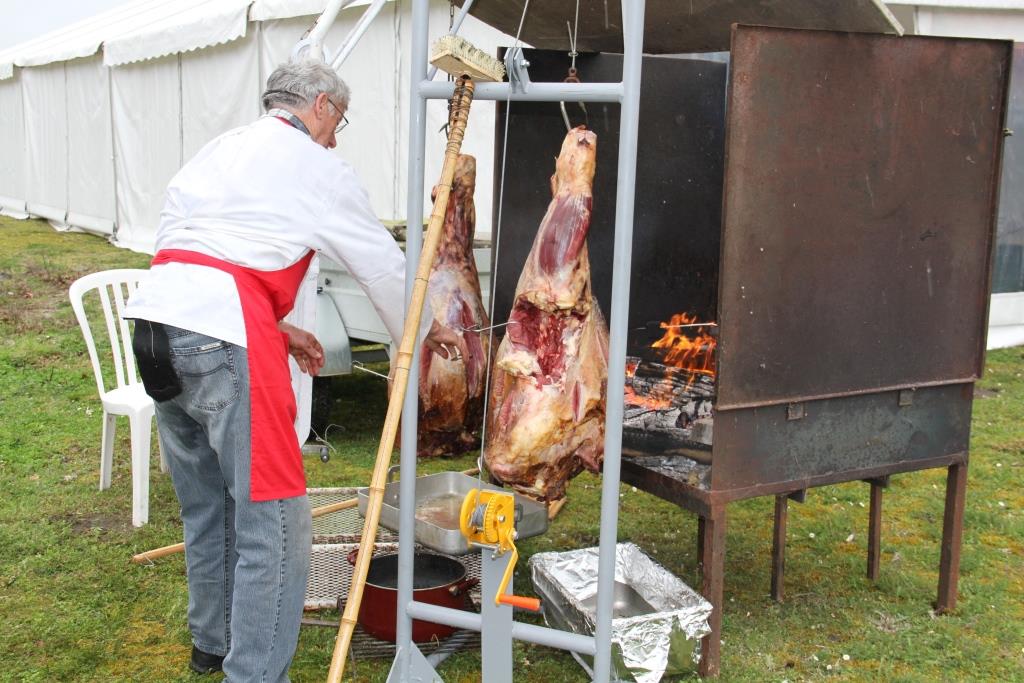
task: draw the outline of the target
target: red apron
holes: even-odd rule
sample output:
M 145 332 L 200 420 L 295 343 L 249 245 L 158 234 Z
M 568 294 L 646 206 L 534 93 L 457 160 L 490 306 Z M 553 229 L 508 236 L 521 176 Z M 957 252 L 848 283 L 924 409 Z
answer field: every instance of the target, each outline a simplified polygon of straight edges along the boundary
M 275 271 L 262 271 L 244 267 L 200 253 L 186 250 L 167 249 L 158 251 L 152 261 L 152 265 L 174 262 L 208 266 L 233 275 L 238 291 L 246 330 L 251 420 L 250 429 L 251 475 L 250 484 L 250 499 L 256 502 L 300 496 L 307 493 L 302 458 L 294 426 L 297 411 L 288 365 L 288 336 L 277 328 L 278 322 L 291 311 L 300 285 L 313 255 L 312 250 L 290 267 Z

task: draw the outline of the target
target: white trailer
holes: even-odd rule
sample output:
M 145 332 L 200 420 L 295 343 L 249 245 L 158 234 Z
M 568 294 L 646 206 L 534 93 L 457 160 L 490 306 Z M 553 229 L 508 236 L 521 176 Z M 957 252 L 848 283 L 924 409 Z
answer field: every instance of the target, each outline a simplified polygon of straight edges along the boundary
M 332 403 L 331 392 L 333 378 L 358 371 L 360 364 L 388 360 L 392 341 L 384 325 L 363 290 L 343 266 L 321 255 L 316 291 L 316 319 L 315 334 L 324 347 L 325 363 L 318 377 L 313 380 L 311 415 L 311 430 L 322 437 L 328 425 Z M 479 273 L 484 306 L 489 309 L 490 275 L 490 246 L 484 241 L 477 240 L 474 252 L 477 269 Z

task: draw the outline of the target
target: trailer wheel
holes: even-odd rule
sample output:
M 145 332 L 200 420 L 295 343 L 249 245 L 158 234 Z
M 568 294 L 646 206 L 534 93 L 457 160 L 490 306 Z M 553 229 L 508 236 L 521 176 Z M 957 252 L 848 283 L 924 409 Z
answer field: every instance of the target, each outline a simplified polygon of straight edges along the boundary
M 318 437 L 326 438 L 325 432 L 330 424 L 331 412 L 333 401 L 331 377 L 313 377 L 312 394 L 311 417 L 310 423 L 311 432 L 308 438 L 313 439 Z

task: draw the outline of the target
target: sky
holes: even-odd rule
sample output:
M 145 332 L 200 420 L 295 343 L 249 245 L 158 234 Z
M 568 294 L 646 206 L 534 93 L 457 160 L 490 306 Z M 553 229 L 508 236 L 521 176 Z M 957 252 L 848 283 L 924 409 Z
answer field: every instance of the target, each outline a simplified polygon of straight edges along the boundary
M 116 6 L 124 4 L 127 0 L 0 0 L 0 51 L 43 34 L 89 17 Z

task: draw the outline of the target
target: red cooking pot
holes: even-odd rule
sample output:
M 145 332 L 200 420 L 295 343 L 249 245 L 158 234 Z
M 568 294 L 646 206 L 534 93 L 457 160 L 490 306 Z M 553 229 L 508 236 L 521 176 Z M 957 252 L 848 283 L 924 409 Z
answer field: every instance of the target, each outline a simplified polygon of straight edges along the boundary
M 467 578 L 465 568 L 461 562 L 448 557 L 427 553 L 415 553 L 414 560 L 413 600 L 455 609 L 467 609 L 469 605 L 469 590 L 480 581 L 475 578 Z M 396 641 L 398 554 L 387 554 L 371 558 L 358 618 L 365 631 L 377 638 L 392 642 Z M 442 639 L 454 633 L 455 627 L 417 620 L 412 621 L 412 641 L 417 642 L 426 642 L 435 638 Z M 354 566 L 358 552 L 358 547 L 348 555 L 348 561 Z

